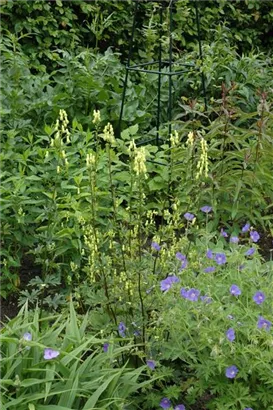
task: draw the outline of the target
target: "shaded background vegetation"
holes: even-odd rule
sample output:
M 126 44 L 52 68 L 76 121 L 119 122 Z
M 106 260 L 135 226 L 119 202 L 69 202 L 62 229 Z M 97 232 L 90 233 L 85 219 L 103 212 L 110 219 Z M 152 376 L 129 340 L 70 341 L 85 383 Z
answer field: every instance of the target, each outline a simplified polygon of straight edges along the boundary
M 31 67 L 40 70 L 57 66 L 60 56 L 54 52 L 61 49 L 73 52 L 83 47 L 104 51 L 110 46 L 114 52 L 120 52 L 122 61 L 126 59 L 128 51 L 128 38 L 131 32 L 134 4 L 131 0 L 116 1 L 95 0 L 91 2 L 87 1 L 34 1 L 1 1 L 2 30 L 7 30 L 18 36 L 28 34 L 30 36 L 22 38 L 20 42 L 23 52 L 28 56 Z M 273 30 L 272 26 L 273 8 L 271 1 L 248 0 L 243 1 L 207 0 L 198 2 L 198 6 L 200 10 L 202 39 L 206 42 L 213 42 L 213 31 L 219 23 L 227 25 L 229 29 L 229 40 L 231 46 L 237 45 L 240 53 L 247 52 L 254 47 L 267 52 L 272 51 L 273 39 Z M 177 9 L 175 35 L 180 49 L 188 50 L 192 47 L 197 31 L 195 21 L 194 0 L 178 0 L 175 5 Z M 143 32 L 143 24 L 147 26 L 154 3 L 149 1 L 143 1 L 140 5 L 137 22 L 136 41 L 136 48 L 141 58 L 152 44 L 147 44 L 147 30 Z M 149 43 L 152 38 L 148 38 Z

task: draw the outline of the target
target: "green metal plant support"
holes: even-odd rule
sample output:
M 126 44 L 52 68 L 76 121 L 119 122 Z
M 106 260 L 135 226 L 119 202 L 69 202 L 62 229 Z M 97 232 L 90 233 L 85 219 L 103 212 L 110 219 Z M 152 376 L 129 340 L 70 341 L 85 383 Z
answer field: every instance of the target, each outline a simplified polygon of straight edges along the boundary
M 157 86 L 157 98 L 156 131 L 156 137 L 148 142 L 156 141 L 156 145 L 159 145 L 160 139 L 159 132 L 161 113 L 161 88 L 162 76 L 168 76 L 168 106 L 167 110 L 168 126 L 168 135 L 170 136 L 172 131 L 172 127 L 171 123 L 172 119 L 173 101 L 173 85 L 172 76 L 182 76 L 193 69 L 200 73 L 201 77 L 202 90 L 204 101 L 206 111 L 207 109 L 207 104 L 204 73 L 193 63 L 189 64 L 176 63 L 173 60 L 173 21 L 174 3 L 178 0 L 149 0 L 150 3 L 159 3 L 159 39 L 158 60 L 132 65 L 131 66 L 132 55 L 136 26 L 137 16 L 139 5 L 144 0 L 133 0 L 135 6 L 132 30 L 129 45 L 129 50 L 124 83 L 121 106 L 119 121 L 119 130 L 121 130 L 121 125 L 126 97 L 126 92 L 129 74 L 132 71 L 158 75 Z M 168 60 L 162 60 L 162 35 L 163 13 L 164 8 L 167 9 L 169 25 L 168 40 L 169 44 L 168 51 Z M 197 39 L 199 47 L 199 58 L 202 65 L 203 59 L 200 31 L 200 20 L 198 6 L 198 0 L 193 0 L 195 5 L 196 22 L 197 30 Z M 156 65 L 158 69 L 149 69 L 149 66 L 154 66 Z M 175 63 L 178 71 L 173 69 Z M 167 71 L 162 69 L 167 67 Z

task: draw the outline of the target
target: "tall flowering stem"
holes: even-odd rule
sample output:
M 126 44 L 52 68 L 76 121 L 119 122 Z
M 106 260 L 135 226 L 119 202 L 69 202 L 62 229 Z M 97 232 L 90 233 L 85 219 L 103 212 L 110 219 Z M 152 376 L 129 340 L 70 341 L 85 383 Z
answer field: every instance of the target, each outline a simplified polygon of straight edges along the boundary
M 143 190 L 143 182 L 147 177 L 146 160 L 146 156 L 145 147 L 140 148 L 135 150 L 134 163 L 133 169 L 136 175 L 136 181 L 138 189 L 138 199 L 137 214 L 138 252 L 139 264 L 141 267 L 142 255 L 142 233 L 143 210 L 143 204 L 145 196 Z M 144 303 L 141 287 L 141 269 L 138 269 L 138 281 L 137 285 L 141 309 L 142 321 L 142 339 L 144 351 L 146 350 L 146 344 L 145 346 L 146 338 L 146 334 L 145 323 L 146 319 Z
M 111 306 L 110 294 L 105 271 L 100 251 L 100 245 L 98 235 L 98 231 L 96 226 L 97 214 L 96 188 L 97 182 L 97 175 L 98 153 L 97 149 L 95 153 L 91 153 L 87 154 L 86 161 L 87 168 L 89 179 L 89 183 L 91 192 L 90 194 L 91 212 L 91 216 L 92 236 L 93 246 L 91 246 L 93 254 L 91 259 L 98 258 L 99 264 L 99 274 L 103 281 L 104 293 L 108 301 L 107 308 L 109 314 L 117 325 L 117 321 L 115 313 Z M 90 277 L 94 280 L 96 278 Z M 87 243 L 88 245 L 88 238 Z
M 118 237 L 119 243 L 121 246 L 121 250 L 123 267 L 125 274 L 126 272 L 126 265 L 124 251 L 122 244 L 120 233 L 121 229 L 118 229 L 117 210 L 117 203 L 114 185 L 113 183 L 112 172 L 111 150 L 109 142 L 107 143 L 106 146 L 107 155 L 108 159 L 108 173 L 109 177 L 110 189 L 112 201 L 113 211 L 113 215 L 114 223 L 117 228 L 116 232 Z
M 191 161 L 190 162 L 190 167 L 191 179 L 194 180 L 194 158 L 195 160 L 194 150 L 195 136 L 193 131 L 191 131 L 188 133 L 188 137 L 186 142 L 186 146 L 188 147 L 190 154 Z
M 175 130 L 170 136 L 170 160 L 169 173 L 168 188 L 168 192 L 169 196 L 171 196 L 173 192 L 172 187 L 172 183 L 173 173 L 175 158 L 175 151 L 179 144 L 179 136 L 177 131 Z
M 127 277 L 127 281 L 128 280 L 126 264 L 125 253 L 123 245 L 123 242 L 121 237 L 120 232 L 122 232 L 122 228 L 119 224 L 117 216 L 118 215 L 117 210 L 117 202 L 114 184 L 113 181 L 112 163 L 111 154 L 111 145 L 114 145 L 115 141 L 114 137 L 113 128 L 109 124 L 105 127 L 103 137 L 107 141 L 106 146 L 108 169 L 109 182 L 111 195 L 113 211 L 113 220 L 115 228 L 114 231 L 117 236 L 118 242 L 121 248 L 122 268 L 124 273 Z M 128 292 L 129 301 L 131 302 L 130 288 Z M 130 312 L 132 315 L 132 310 Z

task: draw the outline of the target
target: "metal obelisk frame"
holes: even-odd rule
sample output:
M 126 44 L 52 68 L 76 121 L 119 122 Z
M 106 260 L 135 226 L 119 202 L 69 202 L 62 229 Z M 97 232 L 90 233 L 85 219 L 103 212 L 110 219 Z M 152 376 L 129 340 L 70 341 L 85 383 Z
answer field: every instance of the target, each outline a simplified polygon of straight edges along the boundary
M 124 84 L 119 121 L 119 130 L 121 130 L 121 124 L 126 97 L 126 92 L 129 73 L 131 71 L 141 72 L 158 75 L 157 100 L 156 131 L 157 129 L 156 138 L 151 141 L 156 141 L 156 145 L 159 145 L 160 112 L 161 110 L 161 84 L 162 76 L 168 76 L 168 107 L 167 111 L 168 125 L 168 134 L 171 135 L 172 129 L 172 124 L 171 126 L 173 103 L 172 99 L 173 93 L 173 87 L 172 76 L 181 76 L 185 73 L 189 72 L 193 68 L 200 70 L 193 64 L 188 64 L 176 63 L 180 67 L 179 71 L 174 71 L 173 68 L 174 63 L 173 60 L 173 5 L 178 0 L 150 0 L 151 3 L 157 3 L 160 5 L 159 10 L 159 43 L 158 60 L 134 65 L 131 65 L 133 45 L 136 28 L 136 21 L 139 4 L 144 0 L 133 0 L 135 3 L 135 8 L 131 36 L 129 46 L 129 50 Z M 162 60 L 162 35 L 163 13 L 164 8 L 168 8 L 169 32 L 169 41 L 168 60 Z M 202 65 L 203 59 L 200 30 L 200 22 L 198 6 L 198 0 L 193 0 L 195 5 L 197 33 L 197 39 L 199 47 L 199 57 Z M 207 111 L 207 104 L 205 84 L 205 79 L 202 70 L 200 73 L 205 108 Z M 158 69 L 149 69 L 148 66 L 157 65 Z M 168 67 L 168 71 L 162 71 L 162 67 Z

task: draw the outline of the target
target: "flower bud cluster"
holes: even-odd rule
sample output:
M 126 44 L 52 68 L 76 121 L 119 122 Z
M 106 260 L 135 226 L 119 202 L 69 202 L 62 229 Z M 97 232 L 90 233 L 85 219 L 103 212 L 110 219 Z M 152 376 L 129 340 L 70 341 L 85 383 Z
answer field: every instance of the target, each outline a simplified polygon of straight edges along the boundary
M 133 157 L 137 148 L 134 140 L 132 140 L 129 145 L 128 149 L 128 153 L 130 157 Z
M 201 147 L 201 154 L 199 160 L 197 164 L 197 170 L 196 179 L 198 179 L 203 175 L 206 177 L 208 177 L 208 150 L 207 143 L 203 137 L 201 137 L 200 145 Z
M 192 147 L 194 143 L 194 135 L 192 131 L 190 133 L 189 131 L 188 137 L 186 143 L 187 146 L 191 146 Z
M 88 153 L 86 156 L 86 164 L 88 168 L 93 168 L 96 162 L 96 158 L 94 154 L 92 153 Z
M 113 145 L 115 142 L 114 131 L 112 126 L 109 122 L 105 127 L 103 131 L 103 139 L 111 145 Z
M 68 119 L 66 111 L 61 109 L 59 112 L 59 120 L 57 120 L 55 128 L 58 133 L 59 127 L 61 124 L 60 131 L 62 136 L 66 136 L 66 142 L 69 143 L 70 141 L 70 133 L 68 129 L 69 120 Z
M 98 252 L 97 244 L 96 243 L 94 231 L 92 227 L 93 226 L 85 226 L 83 227 L 84 231 L 84 241 L 89 251 L 88 260 L 88 264 L 87 269 L 86 271 L 88 275 L 88 279 L 92 282 L 96 281 L 96 276 L 98 273 L 98 271 L 96 263 Z
M 179 144 L 179 136 L 177 131 L 176 130 L 171 134 L 170 138 L 171 146 L 172 148 L 178 146 Z
M 63 148 L 64 143 L 63 141 L 63 137 L 66 137 L 66 143 L 70 143 L 70 133 L 68 129 L 69 120 L 68 119 L 66 111 L 61 109 L 59 112 L 59 117 L 56 121 L 54 130 L 55 132 L 54 138 L 51 138 L 50 145 L 50 147 L 55 148 L 59 159 L 58 160 L 58 164 L 56 168 L 57 175 L 61 173 L 61 168 L 62 162 L 65 167 L 68 167 L 69 163 L 66 157 L 66 153 L 64 149 Z M 49 152 L 47 151 L 46 150 L 45 158 L 49 157 Z
M 101 122 L 101 118 L 100 111 L 98 110 L 96 111 L 95 109 L 93 112 L 93 118 L 92 123 L 96 125 L 97 125 Z
M 136 148 L 135 153 L 134 164 L 133 169 L 137 176 L 144 175 L 145 178 L 147 178 L 146 158 L 146 152 L 144 147 L 141 147 L 137 149 Z

